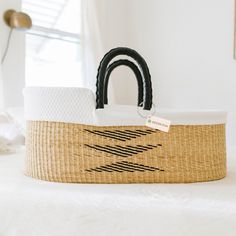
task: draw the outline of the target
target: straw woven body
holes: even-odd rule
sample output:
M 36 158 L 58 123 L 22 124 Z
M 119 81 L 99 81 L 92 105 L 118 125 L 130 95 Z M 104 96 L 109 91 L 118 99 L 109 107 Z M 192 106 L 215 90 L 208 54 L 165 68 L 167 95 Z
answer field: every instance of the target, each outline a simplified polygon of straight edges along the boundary
M 27 147 L 26 174 L 32 177 L 49 181 L 75 183 L 186 183 L 204 181 L 209 181 L 223 178 L 226 174 L 226 168 L 225 125 L 175 125 L 171 126 L 170 132 L 166 133 L 145 127 L 135 126 L 100 127 L 57 122 L 27 121 Z

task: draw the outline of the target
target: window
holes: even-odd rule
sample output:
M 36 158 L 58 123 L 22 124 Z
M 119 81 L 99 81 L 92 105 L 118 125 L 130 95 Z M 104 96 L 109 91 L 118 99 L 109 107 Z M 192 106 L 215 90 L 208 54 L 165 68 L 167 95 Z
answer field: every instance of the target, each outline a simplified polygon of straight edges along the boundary
M 27 86 L 58 86 L 62 87 L 73 86 L 73 87 L 81 85 L 80 78 L 81 69 L 80 60 L 80 0 L 42 0 L 38 1 L 32 0 L 22 0 L 22 10 L 29 14 L 31 16 L 33 23 L 32 29 L 26 32 L 26 66 L 25 70 L 26 74 L 26 82 Z

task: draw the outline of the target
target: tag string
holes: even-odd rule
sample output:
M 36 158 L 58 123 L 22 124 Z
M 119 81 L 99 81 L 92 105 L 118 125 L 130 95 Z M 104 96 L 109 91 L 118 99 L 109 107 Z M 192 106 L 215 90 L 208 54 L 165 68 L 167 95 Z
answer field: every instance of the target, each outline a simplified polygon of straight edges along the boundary
M 145 119 L 146 119 L 150 116 L 151 116 L 155 115 L 156 111 L 156 107 L 154 103 L 152 104 L 153 108 L 153 109 L 149 111 L 152 112 L 148 115 L 143 115 L 141 112 L 140 108 L 143 104 L 143 101 L 142 104 L 141 102 L 137 108 L 137 112 L 139 116 Z

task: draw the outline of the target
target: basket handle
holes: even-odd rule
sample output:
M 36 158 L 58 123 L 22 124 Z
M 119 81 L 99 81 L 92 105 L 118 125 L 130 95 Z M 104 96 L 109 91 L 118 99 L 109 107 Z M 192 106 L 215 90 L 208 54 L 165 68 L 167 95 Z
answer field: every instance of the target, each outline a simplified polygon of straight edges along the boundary
M 97 109 L 104 108 L 104 85 L 107 68 L 111 60 L 117 56 L 121 55 L 125 55 L 130 57 L 134 59 L 140 67 L 142 71 L 143 79 L 142 84 L 143 82 L 143 90 L 144 94 L 143 99 L 143 109 L 146 110 L 151 110 L 152 106 L 152 88 L 151 77 L 149 71 L 149 69 L 146 62 L 141 55 L 134 50 L 129 48 L 121 47 L 110 50 L 106 55 L 105 55 L 100 63 L 98 70 L 96 88 L 97 86 L 96 97 L 96 107 Z
M 124 59 L 122 60 L 118 60 L 109 65 L 109 66 L 107 69 L 104 84 L 104 104 L 108 104 L 108 84 L 110 76 L 114 69 L 115 69 L 120 66 L 126 66 L 130 68 L 134 73 L 137 80 L 138 88 L 138 106 L 142 106 L 143 100 L 143 82 L 142 75 L 137 65 L 131 61 Z

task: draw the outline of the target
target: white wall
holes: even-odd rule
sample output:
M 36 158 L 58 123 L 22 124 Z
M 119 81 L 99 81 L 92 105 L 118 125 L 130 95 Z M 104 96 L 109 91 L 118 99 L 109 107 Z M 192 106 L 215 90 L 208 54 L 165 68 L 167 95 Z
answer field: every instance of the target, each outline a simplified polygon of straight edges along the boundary
M 132 47 L 138 50 L 146 59 L 149 65 L 152 76 L 154 95 L 154 102 L 158 108 L 201 109 L 224 109 L 229 111 L 228 142 L 232 145 L 236 145 L 236 62 L 233 58 L 233 40 L 234 18 L 234 0 L 130 0 L 126 2 L 126 9 L 127 19 L 124 26 L 127 27 L 126 32 L 126 40 L 123 45 Z M 118 93 L 122 92 L 124 84 L 121 82 L 115 86 Z M 130 99 L 129 102 L 133 99 L 133 92 L 131 88 L 131 93 L 127 93 L 125 99 Z M 110 35 L 117 30 L 114 27 Z M 108 40 L 114 40 L 113 37 Z
M 24 57 L 25 53 L 24 40 L 24 32 L 14 31 L 12 37 L 9 49 L 8 54 L 4 63 L 2 66 L 0 64 L 0 72 L 2 69 L 2 79 L 4 91 L 4 99 L 6 107 L 18 106 L 22 106 L 23 104 L 22 88 L 24 87 Z M 0 3 L 0 59 L 5 47 L 8 35 L 10 29 L 5 24 L 2 17 L 5 10 L 10 9 L 20 10 L 21 6 L 21 0 L 1 0 Z

